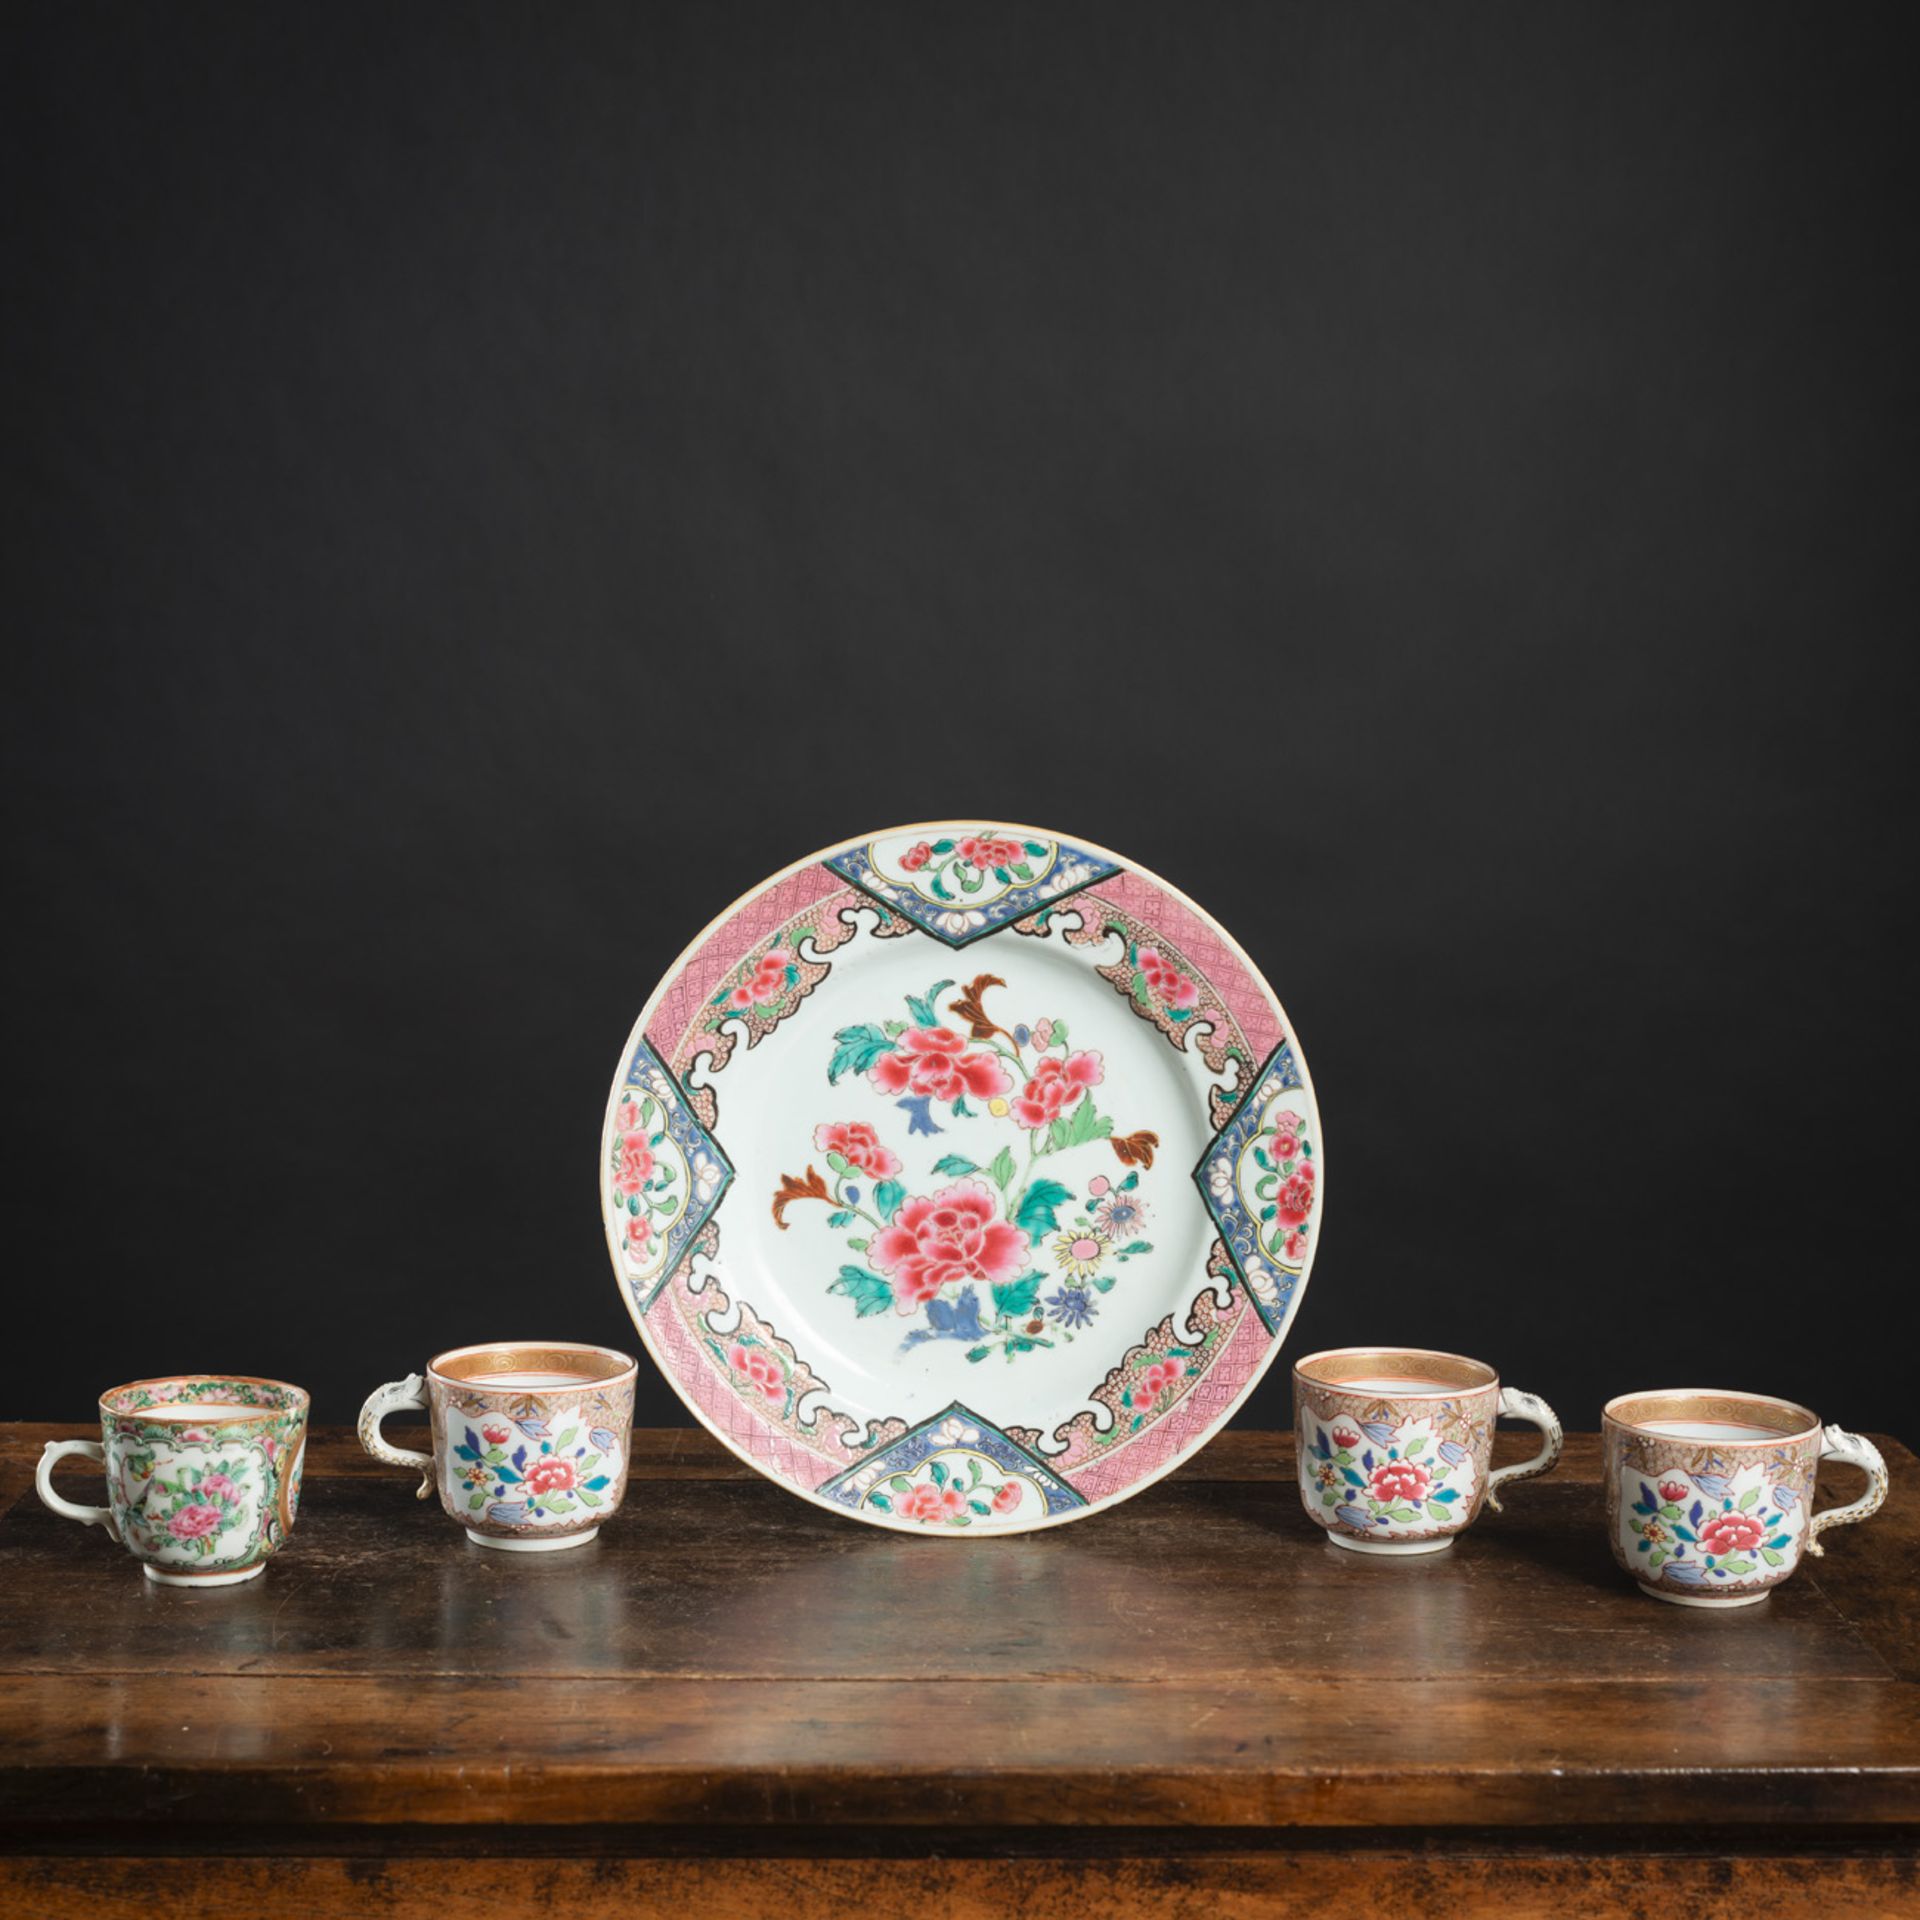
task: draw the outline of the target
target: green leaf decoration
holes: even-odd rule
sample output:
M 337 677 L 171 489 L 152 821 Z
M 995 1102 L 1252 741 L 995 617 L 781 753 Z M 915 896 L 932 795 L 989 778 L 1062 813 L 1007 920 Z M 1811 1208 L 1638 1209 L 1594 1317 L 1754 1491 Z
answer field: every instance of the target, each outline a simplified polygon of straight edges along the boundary
M 1660 1510 L 1660 1517 L 1670 1521 L 1678 1521 L 1682 1516 L 1682 1508 L 1676 1503 L 1666 1503 Z
M 484 1490 L 471 1495 L 468 1501 L 469 1509 L 478 1509 L 484 1505 L 486 1498 Z
M 841 1229 L 851 1224 L 856 1215 L 848 1211 L 842 1210 L 830 1214 L 828 1218 L 828 1225 L 835 1229 Z
M 843 1177 L 852 1172 L 852 1164 L 836 1149 L 827 1154 L 828 1165 L 831 1171 Z
M 578 1490 L 578 1496 L 580 1500 L 590 1507 L 596 1508 L 603 1504 L 603 1496 L 599 1493 L 587 1488 L 583 1487 Z
M 987 1169 L 989 1176 L 1004 1193 L 1009 1188 L 1015 1172 L 1014 1158 L 1010 1149 L 1003 1146 Z
M 1011 870 L 1014 878 L 1024 885 L 1032 882 L 1034 875 L 1031 867 L 1027 862 L 1023 861 L 1016 864 Z
M 881 1276 L 866 1269 L 848 1264 L 841 1266 L 838 1277 L 829 1287 L 827 1291 L 850 1298 L 854 1303 L 857 1317 L 863 1318 L 887 1311 L 893 1307 L 895 1298 L 892 1284 Z
M 869 1504 L 881 1511 L 890 1513 L 892 1509 L 892 1502 L 884 1495 L 876 1493 L 869 1495 L 868 1500 Z
M 1051 850 L 1049 844 L 1032 840 L 1022 841 L 1023 850 L 1031 857 L 1037 859 L 1045 859 Z
M 977 1486 L 980 1480 L 982 1472 L 982 1464 L 978 1456 L 968 1456 L 969 1486 Z
M 985 1359 L 992 1349 L 986 1344 L 970 1349 L 964 1357 L 971 1363 L 977 1363 Z
M 1783 1564 L 1784 1556 L 1780 1551 L 1772 1547 L 1761 1547 L 1761 1554 L 1764 1561 L 1770 1566 L 1777 1567 Z
M 1665 1550 L 1657 1549 L 1650 1554 L 1649 1563 L 1650 1568 L 1658 1568 L 1668 1556 Z
M 828 1068 L 829 1084 L 836 1084 L 842 1074 L 863 1072 L 882 1055 L 895 1050 L 894 1043 L 881 1028 L 871 1022 L 840 1029 L 835 1035 L 836 1047 Z
M 1747 1558 L 1729 1558 L 1722 1559 L 1720 1565 L 1725 1572 L 1732 1575 L 1741 1575 L 1754 1571 L 1754 1563 Z
M 1070 1190 L 1056 1179 L 1040 1178 L 1031 1184 L 1022 1198 L 1012 1223 L 1036 1240 L 1056 1227 L 1059 1207 L 1071 1199 Z
M 1749 1489 L 1741 1498 L 1738 1504 L 1740 1510 L 1744 1511 L 1751 1508 L 1759 1497 L 1760 1490 L 1757 1486 Z
M 1148 984 L 1144 972 L 1136 970 L 1130 983 L 1130 991 L 1135 998 L 1145 1002 L 1149 996 Z
M 930 987 L 924 997 L 904 996 L 917 1027 L 932 1028 L 942 1024 L 934 1005 L 937 996 L 955 984 L 952 979 L 942 979 Z
M 906 1186 L 896 1179 L 887 1179 L 878 1183 L 874 1190 L 875 1207 L 881 1218 L 889 1222 L 908 1197 Z
M 847 1245 L 852 1250 L 862 1252 L 866 1251 L 870 1245 L 870 1239 L 866 1237 L 857 1237 L 848 1239 Z
M 1050 1045 L 1065 1049 L 1067 1044 L 1068 1034 L 1067 1022 L 1056 1017 L 1052 1024 Z
M 944 1463 L 937 1458 L 930 1462 L 929 1470 L 931 1478 L 935 1486 L 944 1488 L 948 1479 L 948 1471 Z
M 943 881 L 938 872 L 930 872 L 929 877 L 930 887 L 935 896 L 943 901 L 951 903 L 954 897 Z
M 959 1154 L 948 1153 L 935 1162 L 933 1170 L 937 1175 L 964 1176 L 979 1171 L 978 1163 Z
M 1032 1311 L 1045 1275 L 1038 1270 L 1033 1270 L 1017 1281 L 993 1285 L 992 1295 L 997 1310 L 1010 1316 L 1017 1316 Z
M 1423 1451 L 1427 1443 L 1426 1436 L 1419 1436 L 1409 1443 L 1406 1448 L 1403 1457 L 1410 1460 Z
M 895 1475 L 890 1479 L 889 1484 L 894 1491 L 901 1493 L 909 1492 L 911 1488 L 911 1481 L 907 1475 Z
M 556 1451 L 563 1451 L 572 1445 L 578 1436 L 578 1427 L 569 1427 L 553 1444 Z
M 1426 1508 L 1428 1515 L 1433 1519 L 1440 1522 L 1445 1522 L 1450 1517 L 1447 1507 L 1435 1501 L 1427 1501 Z
M 955 849 L 955 842 L 950 838 L 942 838 L 932 843 L 931 850 L 934 854 L 943 855 L 951 854 Z
M 1006 867 L 997 865 L 992 870 L 994 877 L 1004 885 L 1010 885 L 1012 881 L 1012 875 Z
M 1339 1496 L 1335 1491 L 1329 1490 L 1323 1492 L 1321 1496 L 1321 1505 L 1330 1507 L 1337 1503 Z

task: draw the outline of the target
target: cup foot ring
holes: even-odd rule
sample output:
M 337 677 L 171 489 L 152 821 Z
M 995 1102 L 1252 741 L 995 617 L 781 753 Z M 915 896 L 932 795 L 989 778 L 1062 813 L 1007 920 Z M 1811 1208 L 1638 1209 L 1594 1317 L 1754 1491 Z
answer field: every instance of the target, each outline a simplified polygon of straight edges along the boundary
M 266 1562 L 262 1561 L 252 1566 L 234 1571 L 199 1574 L 191 1573 L 174 1574 L 158 1570 L 153 1564 L 142 1562 L 142 1570 L 147 1580 L 159 1585 L 182 1588 L 225 1587 L 240 1584 L 255 1578 L 265 1571 Z
M 502 1537 L 485 1535 L 471 1528 L 465 1529 L 468 1539 L 479 1547 L 510 1552 L 551 1552 L 569 1549 L 585 1545 L 597 1537 L 598 1527 L 592 1527 L 579 1532 L 555 1537 L 530 1536 L 518 1537 Z
M 1752 1593 L 1721 1596 L 1682 1594 L 1637 1583 L 1648 1597 L 1674 1605 L 1709 1610 L 1729 1610 L 1756 1604 L 1770 1597 L 1771 1588 Z
M 1440 1552 L 1452 1548 L 1456 1536 L 1451 1534 L 1432 1540 L 1402 1541 L 1360 1541 L 1329 1530 L 1326 1537 L 1331 1545 L 1360 1555 L 1382 1557 L 1409 1557 Z

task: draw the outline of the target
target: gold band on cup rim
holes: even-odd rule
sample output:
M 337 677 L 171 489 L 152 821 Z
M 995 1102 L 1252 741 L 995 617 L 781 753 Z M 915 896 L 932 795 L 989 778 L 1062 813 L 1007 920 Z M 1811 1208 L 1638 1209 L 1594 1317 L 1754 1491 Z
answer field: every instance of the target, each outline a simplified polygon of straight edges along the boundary
M 1395 1386 L 1387 1396 L 1397 1401 L 1437 1401 L 1498 1389 L 1499 1373 L 1485 1362 L 1445 1351 L 1381 1346 L 1355 1346 L 1324 1350 L 1301 1357 L 1292 1367 L 1296 1381 L 1325 1391 L 1380 1395 L 1380 1389 L 1354 1389 L 1349 1380 L 1446 1379 L 1451 1370 L 1463 1376 L 1436 1389 L 1405 1391 Z M 1308 1370 L 1322 1363 L 1335 1363 L 1343 1369 L 1344 1378 Z

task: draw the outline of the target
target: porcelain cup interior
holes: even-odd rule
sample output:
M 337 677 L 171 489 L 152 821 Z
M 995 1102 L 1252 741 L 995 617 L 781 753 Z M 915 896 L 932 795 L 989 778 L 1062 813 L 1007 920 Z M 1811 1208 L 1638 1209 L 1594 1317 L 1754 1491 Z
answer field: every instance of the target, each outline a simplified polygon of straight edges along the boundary
M 1806 1546 L 1823 1439 L 1820 1421 L 1806 1408 L 1780 1398 L 1734 1390 L 1685 1389 L 1638 1392 L 1616 1397 L 1602 1411 L 1609 1543 L 1622 1569 L 1659 1596 L 1697 1603 L 1738 1604 L 1760 1598 L 1795 1572 Z
M 1501 1383 L 1494 1368 L 1465 1356 L 1435 1350 L 1373 1346 L 1344 1348 L 1306 1356 L 1294 1366 L 1300 1492 L 1308 1515 L 1340 1544 L 1362 1543 L 1375 1550 L 1417 1551 L 1445 1544 L 1476 1519 L 1486 1495 Z
M 101 1395 L 99 1405 L 109 1506 L 122 1541 L 153 1577 L 167 1584 L 227 1583 L 258 1571 L 283 1542 L 297 1514 L 309 1409 L 308 1393 L 286 1382 L 223 1374 L 174 1375 L 134 1381 Z
M 473 1534 L 508 1543 L 541 1546 L 589 1535 L 618 1508 L 626 1489 L 637 1361 L 623 1352 L 582 1342 L 520 1341 L 471 1345 L 444 1351 L 429 1363 L 426 1376 L 437 1488 L 445 1511 Z

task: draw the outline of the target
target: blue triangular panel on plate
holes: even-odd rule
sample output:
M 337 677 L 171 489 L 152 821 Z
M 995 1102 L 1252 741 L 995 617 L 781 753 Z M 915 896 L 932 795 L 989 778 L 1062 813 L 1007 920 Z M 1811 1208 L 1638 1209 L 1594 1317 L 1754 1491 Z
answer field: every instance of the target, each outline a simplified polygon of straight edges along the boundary
M 957 950 L 1121 870 L 1114 862 L 1069 842 L 1031 837 L 1019 831 L 985 827 L 957 838 L 941 829 L 932 841 L 910 833 L 888 836 L 828 857 L 824 865 L 933 937 Z
M 895 1475 L 910 1475 L 933 1456 L 946 1451 L 979 1452 L 1004 1470 L 1032 1481 L 1044 1497 L 1048 1517 L 1086 1506 L 1085 1498 L 1033 1453 L 957 1401 L 898 1438 L 870 1452 L 817 1489 L 819 1496 L 851 1510 L 858 1509 L 873 1489 Z

